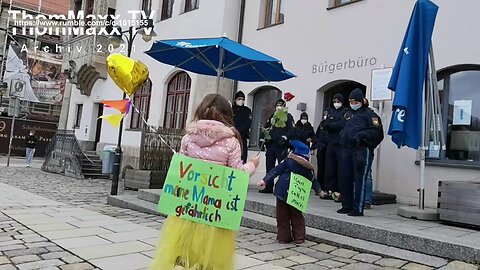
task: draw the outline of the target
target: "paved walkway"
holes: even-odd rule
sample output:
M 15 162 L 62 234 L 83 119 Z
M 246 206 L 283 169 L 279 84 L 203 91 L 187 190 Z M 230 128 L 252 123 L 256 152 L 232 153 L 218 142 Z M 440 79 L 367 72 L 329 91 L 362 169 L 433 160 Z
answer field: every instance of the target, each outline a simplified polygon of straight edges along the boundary
M 127 221 L 115 218 L 92 211 L 59 203 L 10 186 L 5 184 L 0 184 L 0 194 L 4 195 L 0 201 L 0 208 L 14 208 L 10 210 L 2 210 L 3 214 L 0 218 L 2 226 L 2 241 L 0 247 L 3 256 L 0 257 L 0 269 L 19 269 L 23 270 L 48 268 L 49 269 L 92 269 L 96 267 L 100 269 L 113 270 L 147 269 L 154 254 L 154 250 L 159 237 L 159 231 Z M 237 255 L 237 269 L 249 269 L 253 270 L 270 269 L 285 269 L 242 255 Z
M 43 172 L 37 169 L 27 168 L 5 168 L 1 167 L 0 182 L 8 184 L 0 184 L 0 234 L 0 270 L 22 269 L 146 269 L 150 260 L 164 220 L 160 217 L 105 205 L 110 188 L 109 182 L 104 180 L 77 180 Z M 238 269 L 292 269 L 296 270 L 353 269 L 433 269 L 428 267 L 401 260 L 380 257 L 376 255 L 360 253 L 354 251 L 320 243 L 308 242 L 303 245 L 280 245 L 276 243 L 274 234 L 254 229 L 242 228 L 238 237 Z M 439 269 L 478 269 L 478 267 L 460 262 L 453 262 Z M 120 189 L 121 193 L 130 193 Z

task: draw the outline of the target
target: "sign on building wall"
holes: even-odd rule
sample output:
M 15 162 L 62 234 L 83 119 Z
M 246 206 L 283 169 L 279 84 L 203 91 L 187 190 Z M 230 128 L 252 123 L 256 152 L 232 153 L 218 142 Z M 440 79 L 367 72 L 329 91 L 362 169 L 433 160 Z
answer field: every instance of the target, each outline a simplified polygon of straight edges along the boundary
M 52 139 L 57 130 L 57 124 L 28 120 L 15 120 L 15 128 L 12 143 L 12 156 L 25 156 L 25 137 L 28 136 L 31 130 L 35 130 L 35 135 L 38 139 L 38 143 L 36 149 L 35 156 L 41 157 L 45 157 L 45 149 Z M 12 119 L 5 117 L 0 117 L 0 153 L 4 154 L 8 153 L 8 149 L 10 136 L 10 132 Z
M 472 100 L 455 100 L 454 103 L 453 121 L 453 125 L 470 125 L 471 123 L 472 109 Z
M 378 69 L 372 70 L 372 78 L 371 97 L 372 102 L 373 101 L 390 100 L 392 99 L 392 91 L 388 88 L 388 84 L 392 75 L 393 69 L 391 68 L 387 68 L 383 69 Z
M 65 86 L 65 78 L 61 71 L 62 63 L 62 55 L 58 54 L 48 53 L 44 51 L 35 51 L 20 47 L 21 46 L 10 45 L 8 53 L 5 75 L 5 81 L 8 85 L 10 90 L 10 94 L 31 102 L 38 102 L 59 105 L 62 103 Z

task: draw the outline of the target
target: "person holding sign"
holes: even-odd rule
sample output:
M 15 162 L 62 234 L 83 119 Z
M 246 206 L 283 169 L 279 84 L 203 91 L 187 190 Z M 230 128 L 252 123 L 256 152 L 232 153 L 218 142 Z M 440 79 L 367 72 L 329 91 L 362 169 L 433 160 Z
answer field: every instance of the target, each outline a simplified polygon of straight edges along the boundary
M 313 165 L 309 163 L 310 154 L 310 150 L 308 146 L 301 142 L 295 140 L 290 142 L 294 149 L 293 153 L 290 153 L 284 161 L 278 165 L 267 174 L 263 180 L 258 183 L 258 187 L 262 190 L 268 185 L 273 185 L 275 178 L 279 176 L 279 180 L 275 183 L 274 194 L 277 198 L 276 205 L 277 233 L 277 239 L 279 243 L 285 244 L 293 241 L 298 244 L 304 243 L 306 236 L 305 220 L 302 212 L 295 207 L 288 204 L 287 205 L 291 173 L 293 173 L 304 177 L 311 181 L 314 179 L 314 170 Z M 307 189 L 309 194 L 310 188 Z
M 161 240 L 156 255 L 150 268 L 156 270 L 199 269 L 234 270 L 235 242 L 235 231 L 211 226 L 169 215 L 163 227 Z M 252 175 L 259 163 L 259 156 L 255 157 L 245 164 L 241 161 L 242 148 L 241 137 L 234 127 L 232 107 L 224 97 L 216 94 L 211 94 L 206 96 L 195 111 L 194 122 L 188 125 L 186 129 L 186 134 L 182 139 L 180 153 L 186 156 L 216 164 L 245 171 Z M 195 192 L 188 194 L 180 190 L 182 197 L 195 196 Z M 211 184 L 221 186 L 220 180 L 213 179 Z M 192 168 L 187 167 L 179 169 L 185 174 Z M 210 208 L 217 206 L 221 202 L 217 201 Z M 195 180 L 195 172 L 189 171 Z M 228 193 L 228 187 L 222 190 Z M 209 203 L 211 199 L 207 198 L 205 202 Z M 203 176 L 198 176 L 200 182 Z

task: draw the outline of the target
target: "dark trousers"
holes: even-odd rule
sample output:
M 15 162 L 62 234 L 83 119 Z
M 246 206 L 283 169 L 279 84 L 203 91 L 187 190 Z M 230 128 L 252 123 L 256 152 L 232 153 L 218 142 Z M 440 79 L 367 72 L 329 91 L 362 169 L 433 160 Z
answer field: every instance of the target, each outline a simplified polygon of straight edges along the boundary
M 342 170 L 342 175 L 341 177 L 342 181 L 341 185 L 342 201 L 342 208 L 351 209 L 355 210 L 356 212 L 363 213 L 365 205 L 365 200 L 366 192 L 365 185 L 373 159 L 372 151 L 367 147 L 363 147 L 349 148 L 345 148 L 343 151 L 342 160 L 345 165 Z
M 276 205 L 277 234 L 277 240 L 285 242 L 291 242 L 292 238 L 297 241 L 298 240 L 305 240 L 306 234 L 305 220 L 302 212 L 293 207 L 289 205 L 285 202 L 277 198 Z
M 241 136 L 242 140 L 242 153 L 241 158 L 244 164 L 247 162 L 248 150 L 247 140 L 247 136 L 243 135 Z
M 287 157 L 288 153 L 287 147 L 285 146 L 281 146 L 273 142 L 268 145 L 267 144 L 266 155 L 266 171 L 267 173 L 271 171 L 276 165 L 276 162 L 280 163 L 281 162 Z M 265 190 L 273 190 L 273 183 L 269 185 L 267 185 Z
M 325 158 L 325 190 L 335 192 L 340 192 L 339 186 L 340 178 L 341 171 L 343 170 L 342 155 L 342 147 L 338 144 L 328 144 L 326 149 Z
M 323 150 L 317 150 L 317 180 L 319 184 L 321 190 L 326 191 L 325 178 L 325 163 L 326 149 L 321 149 Z

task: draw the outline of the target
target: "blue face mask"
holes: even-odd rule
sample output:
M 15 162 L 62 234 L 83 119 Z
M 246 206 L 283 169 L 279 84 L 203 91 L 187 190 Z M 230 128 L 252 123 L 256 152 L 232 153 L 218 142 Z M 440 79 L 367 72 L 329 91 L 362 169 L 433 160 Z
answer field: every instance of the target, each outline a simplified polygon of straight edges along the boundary
M 362 104 L 350 104 L 350 107 L 355 111 L 362 107 Z

